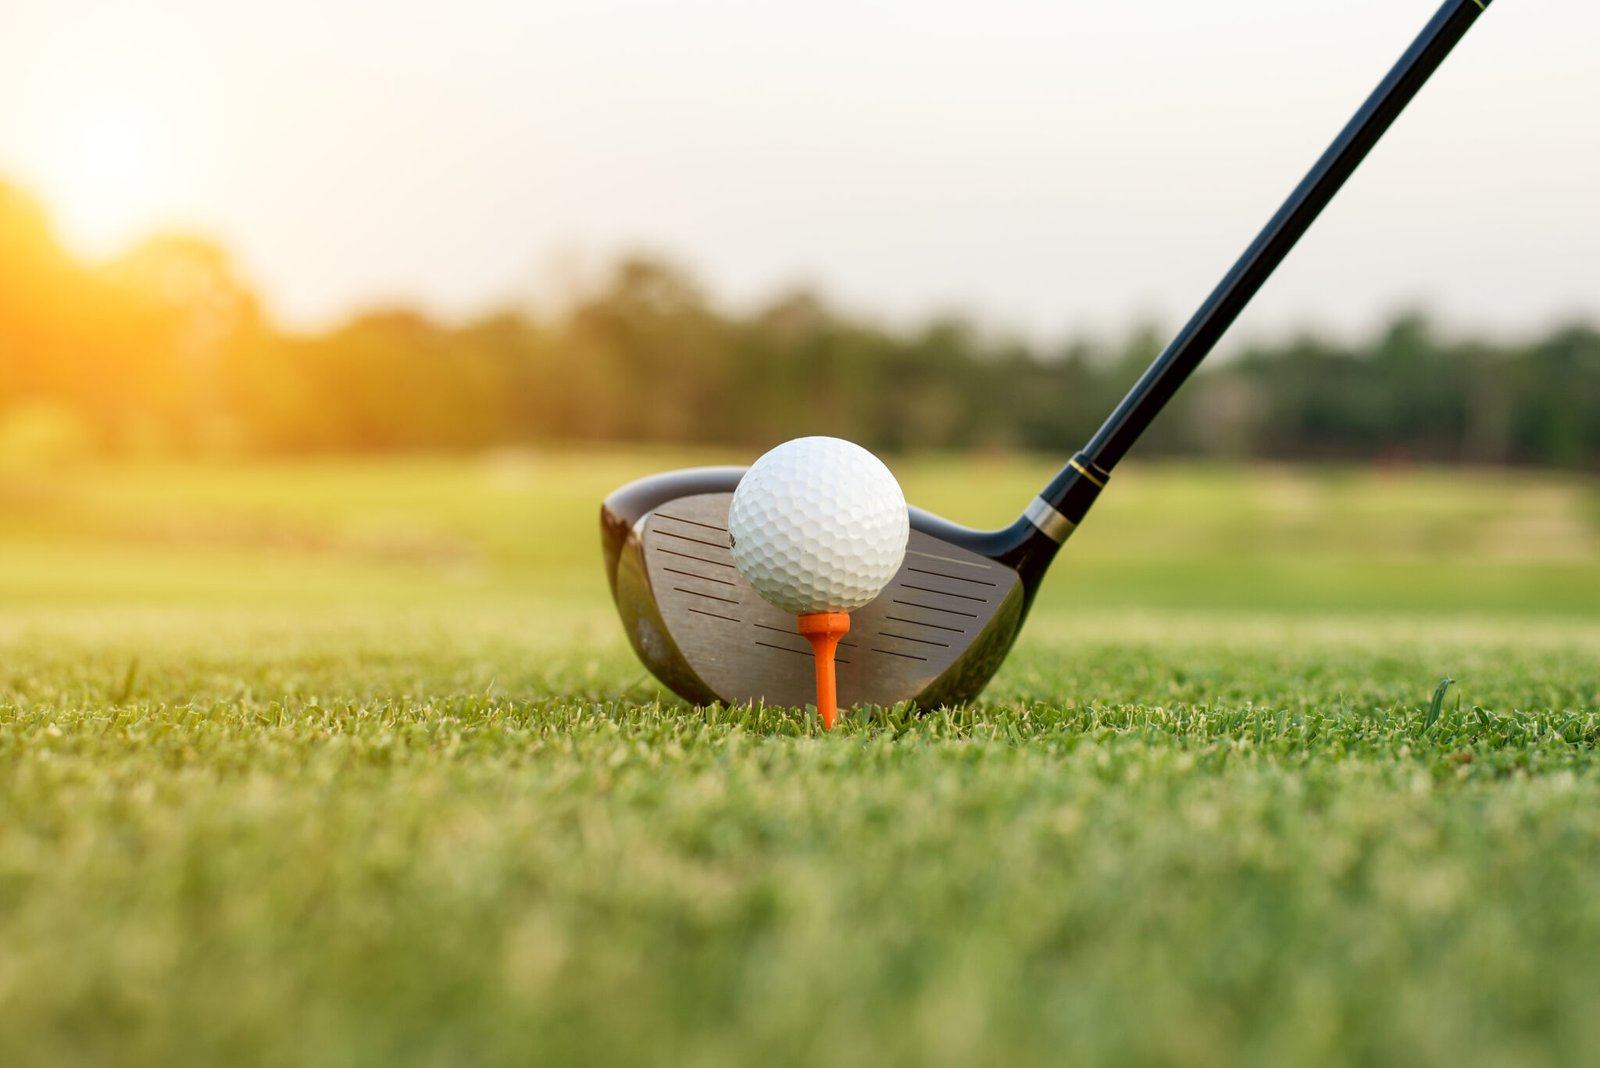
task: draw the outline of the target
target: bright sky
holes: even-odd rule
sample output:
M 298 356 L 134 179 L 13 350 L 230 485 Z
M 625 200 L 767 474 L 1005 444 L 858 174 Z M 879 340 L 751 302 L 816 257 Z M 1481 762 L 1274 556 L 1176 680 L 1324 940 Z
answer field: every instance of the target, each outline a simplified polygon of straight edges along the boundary
M 1044 337 L 1121 329 L 1143 314 L 1175 326 L 1205 294 L 1438 5 L 1434 0 L 986 0 L 572 0 L 283 0 L 251 4 L 196 0 L 7 0 L 0 16 L 0 173 L 41 194 L 75 249 L 104 256 L 158 225 L 201 229 L 223 240 L 277 313 L 298 326 L 322 326 L 363 303 L 407 299 L 452 316 L 549 287 L 568 264 L 599 264 L 626 247 L 662 249 L 692 266 L 719 296 L 745 302 L 805 280 L 852 308 L 903 319 L 953 307 Z M 1600 10 L 1594 0 L 1498 0 L 1241 322 L 1246 334 L 1308 323 L 1358 330 L 1403 305 L 1425 303 L 1463 327 L 1522 331 L 1571 314 L 1600 318 Z

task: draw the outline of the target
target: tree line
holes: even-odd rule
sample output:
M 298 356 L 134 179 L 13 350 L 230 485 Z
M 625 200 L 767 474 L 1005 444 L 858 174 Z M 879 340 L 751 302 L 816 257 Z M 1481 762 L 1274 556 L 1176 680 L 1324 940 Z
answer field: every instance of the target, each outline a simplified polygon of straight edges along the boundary
M 812 290 L 787 291 L 751 311 L 721 308 L 684 268 L 654 256 L 623 257 L 596 283 L 553 312 L 508 307 L 463 323 L 444 323 L 408 308 L 369 309 L 322 333 L 294 333 L 274 324 L 221 248 L 204 238 L 174 234 L 151 238 L 110 263 L 82 264 L 64 250 L 37 200 L 0 182 L 0 447 L 75 447 L 101 454 L 301 454 L 472 449 L 519 444 L 633 442 L 761 447 L 804 433 L 834 433 L 876 449 L 1013 449 L 1063 453 L 1081 445 L 1166 340 L 1147 326 L 1113 342 L 1087 339 L 1051 346 L 995 334 L 955 315 L 897 328 L 842 312 Z M 1514 341 L 1448 338 L 1421 314 L 1409 314 L 1358 342 L 1308 334 L 1248 346 L 1199 373 L 1136 449 L 1137 454 L 1357 461 L 1396 459 L 1600 469 L 1600 330 L 1580 322 Z

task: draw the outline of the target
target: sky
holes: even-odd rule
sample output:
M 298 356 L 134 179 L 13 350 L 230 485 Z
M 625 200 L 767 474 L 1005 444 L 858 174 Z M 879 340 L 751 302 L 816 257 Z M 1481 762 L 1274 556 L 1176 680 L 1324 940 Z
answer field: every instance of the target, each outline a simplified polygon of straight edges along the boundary
M 157 228 L 199 231 L 220 239 L 277 316 L 294 327 L 319 329 L 364 306 L 409 302 L 454 319 L 513 301 L 557 298 L 625 250 L 652 249 L 687 264 L 719 299 L 742 307 L 803 283 L 852 310 L 897 322 L 960 310 L 995 328 L 1048 338 L 1120 331 L 1139 319 L 1175 326 L 1196 306 L 1436 9 L 1435 0 L 1123 0 L 1119 2 L 794 0 L 515 0 L 277 0 L 273 2 L 6 0 L 0 8 L 0 175 L 40 195 L 71 248 L 104 258 Z M 1484 16 L 1240 321 L 1243 336 L 1307 327 L 1359 332 L 1404 307 L 1428 307 L 1456 329 L 1511 334 L 1600 313 L 1600 11 L 1593 0 L 1501 0 Z

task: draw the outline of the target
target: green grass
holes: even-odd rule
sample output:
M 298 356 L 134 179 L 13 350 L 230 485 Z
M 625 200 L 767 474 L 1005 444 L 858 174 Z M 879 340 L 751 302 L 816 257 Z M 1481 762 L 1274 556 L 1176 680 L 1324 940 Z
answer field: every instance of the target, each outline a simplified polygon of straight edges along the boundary
M 0 488 L 0 1064 L 312 1064 L 1580 1064 L 1600 1052 L 1600 761 L 1600 515 L 1590 483 L 1543 477 L 1135 468 L 1123 475 L 1061 561 L 1014 656 L 977 707 L 916 717 L 894 710 L 854 716 L 829 737 L 791 709 L 693 709 L 666 698 L 632 660 L 610 615 L 592 530 L 597 497 L 613 484 L 682 458 L 607 455 L 408 463 L 105 469 Z M 912 498 L 972 522 L 999 521 L 1036 487 L 1043 464 L 930 459 L 901 466 Z

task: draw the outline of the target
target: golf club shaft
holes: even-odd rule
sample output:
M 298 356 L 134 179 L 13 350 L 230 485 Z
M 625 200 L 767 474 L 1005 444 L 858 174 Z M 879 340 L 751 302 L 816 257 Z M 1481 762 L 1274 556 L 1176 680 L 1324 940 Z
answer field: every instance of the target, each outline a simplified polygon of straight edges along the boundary
M 1199 309 L 1136 384 L 1076 459 L 1103 481 L 1213 347 L 1430 76 L 1488 6 L 1491 0 L 1448 0 Z

